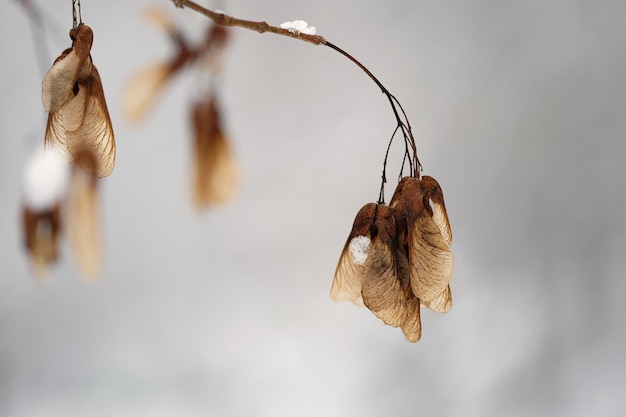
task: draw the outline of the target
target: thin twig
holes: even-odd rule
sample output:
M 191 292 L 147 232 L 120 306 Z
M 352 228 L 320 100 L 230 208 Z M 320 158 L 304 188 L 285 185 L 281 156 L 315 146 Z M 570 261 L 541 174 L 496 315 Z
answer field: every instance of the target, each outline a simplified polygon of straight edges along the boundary
M 270 25 L 263 21 L 251 21 L 232 17 L 222 13 L 215 12 L 201 6 L 190 0 L 172 0 L 176 7 L 182 8 L 187 7 L 197 12 L 206 16 L 212 20 L 218 25 L 227 26 L 239 27 L 254 31 L 262 34 L 267 32 L 298 39 L 317 45 L 324 45 L 326 41 L 322 36 L 305 34 L 294 30 L 290 30 Z

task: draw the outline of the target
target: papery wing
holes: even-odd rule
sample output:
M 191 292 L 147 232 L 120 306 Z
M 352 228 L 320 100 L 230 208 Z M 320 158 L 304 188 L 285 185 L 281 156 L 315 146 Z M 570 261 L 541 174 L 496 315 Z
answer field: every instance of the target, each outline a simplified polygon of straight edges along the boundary
M 349 301 L 358 306 L 363 306 L 363 300 L 361 294 L 361 289 L 364 271 L 364 266 L 355 263 L 348 249 L 349 242 L 346 242 L 337 266 L 330 294 L 332 300 L 338 302 L 344 302 Z
M 61 229 L 61 215 L 59 206 L 57 204 L 53 209 L 43 212 L 34 212 L 27 207 L 23 207 L 22 217 L 24 230 L 25 246 L 28 251 L 32 267 L 37 275 L 42 276 L 46 274 L 50 265 L 57 260 L 59 253 L 59 247 L 58 239 Z
M 202 154 L 198 153 L 195 155 L 194 184 L 194 202 L 198 208 L 203 208 L 213 203 L 225 203 L 232 199 L 235 193 L 239 179 L 239 171 L 226 138 L 221 133 L 212 138 L 212 142 L 207 153 Z
M 65 103 L 70 98 L 79 73 L 86 58 L 82 58 L 72 51 L 72 49 L 68 49 L 59 57 L 45 75 L 42 82 L 42 101 L 45 111 L 49 113 L 58 111 Z
M 230 200 L 235 193 L 239 177 L 239 171 L 228 142 L 221 130 L 218 113 L 213 99 L 196 102 L 193 109 L 194 142 L 193 151 L 193 192 L 194 202 L 198 208 L 203 208 L 213 203 L 224 203 Z
M 110 176 L 115 164 L 116 148 L 113 130 L 99 74 L 94 65 L 91 77 L 79 85 L 81 89 L 86 88 L 88 93 L 85 106 L 85 112 L 82 125 L 76 130 L 68 133 L 67 147 L 70 152 L 81 167 L 98 177 Z M 76 160 L 77 152 L 88 152 L 96 159 L 96 172 L 89 171 L 89 167 L 81 165 L 81 160 Z
M 48 114 L 44 143 L 46 147 L 54 146 L 65 156 L 68 162 L 70 162 L 72 158 L 67 148 L 67 132 L 63 124 L 62 115 L 58 112 Z
M 406 294 L 407 298 L 407 304 L 408 316 L 406 322 L 400 327 L 407 341 L 414 343 L 420 340 L 422 330 L 420 312 L 420 302 L 412 293 L 410 289 L 408 289 Z
M 84 82 L 77 82 L 70 97 L 62 107 L 55 113 L 59 115 L 59 120 L 63 127 L 71 136 L 71 132 L 75 132 L 83 125 L 87 109 L 87 101 L 90 93 L 89 89 Z
M 433 300 L 443 292 L 450 282 L 453 270 L 453 257 L 448 247 L 443 240 L 438 228 L 431 217 L 427 214 L 409 223 L 409 257 L 411 286 L 415 294 L 420 300 L 427 301 Z
M 396 249 L 397 275 L 405 289 L 410 286 L 410 278 L 408 258 L 408 236 L 406 216 L 402 202 L 402 189 L 408 177 L 404 177 L 398 184 L 389 205 L 392 211 L 396 226 Z
M 364 266 L 369 255 L 370 229 L 377 209 L 375 203 L 369 203 L 360 209 L 356 217 L 351 231 L 345 244 L 336 269 L 330 293 L 332 301 L 341 302 L 349 301 L 362 307 L 363 301 L 361 293 L 364 270 Z M 360 239 L 359 248 L 350 247 L 354 239 Z
M 217 202 L 224 203 L 232 199 L 236 191 L 239 178 L 239 171 L 229 144 L 225 136 L 221 134 L 216 137 L 214 146 L 216 156 L 214 164 L 213 172 L 211 176 L 212 184 L 211 189 L 213 190 L 211 199 Z
M 423 306 L 437 312 L 446 313 L 450 311 L 452 304 L 452 298 L 450 286 L 448 285 L 444 291 L 438 297 L 431 301 L 426 302 L 422 302 Z
M 444 241 L 449 247 L 452 242 L 452 234 L 450 224 L 445 206 L 443 192 L 440 186 L 436 180 L 429 176 L 423 176 L 422 179 L 423 188 L 425 189 L 432 205 L 432 218 L 439 228 Z
M 362 293 L 363 301 L 367 308 L 386 324 L 396 327 L 403 325 L 407 319 L 407 307 L 401 283 L 396 274 L 396 269 L 394 263 L 394 257 L 393 253 L 387 245 L 379 239 L 375 238 L 372 243 L 369 255 L 365 265 L 364 277 L 362 284 Z
M 381 320 L 386 324 L 396 327 L 403 325 L 406 321 L 408 313 L 406 303 L 406 299 L 401 281 L 397 275 L 398 269 L 395 246 L 395 222 L 391 210 L 388 206 L 380 204 L 374 223 L 378 234 L 372 237 L 371 247 L 364 266 L 365 267 L 361 290 L 364 304 Z
M 402 198 L 407 219 L 408 239 L 408 249 L 411 286 L 416 297 L 423 302 L 434 300 L 445 290 L 449 283 L 453 272 L 453 257 L 437 226 L 424 206 L 424 197 L 419 180 L 412 177 L 403 187 Z
M 126 117 L 129 122 L 136 123 L 142 120 L 153 106 L 170 78 L 177 69 L 173 62 L 165 62 L 146 69 L 139 73 L 130 80 L 125 90 L 123 105 L 123 111 Z
M 101 268 L 101 258 L 99 213 L 97 189 L 97 183 L 95 177 L 85 170 L 79 169 L 73 169 L 67 205 L 67 219 L 70 239 L 77 262 L 82 273 L 86 278 L 93 279 L 99 275 Z M 95 161 L 88 153 L 82 153 L 77 156 L 76 162 L 85 166 L 91 166 L 91 171 L 98 170 L 94 167 Z
M 148 20 L 154 23 L 166 32 L 171 35 L 172 35 L 178 32 L 178 30 L 172 18 L 160 8 L 155 6 L 151 6 L 146 9 L 145 15 L 148 19 Z
M 404 239 L 401 234 L 401 232 L 397 231 L 396 244 L 396 249 L 395 253 L 396 257 L 396 274 L 402 285 L 403 289 L 410 288 L 410 270 L 408 258 L 408 251 L 407 246 L 401 243 Z M 396 226 L 399 224 L 396 222 Z

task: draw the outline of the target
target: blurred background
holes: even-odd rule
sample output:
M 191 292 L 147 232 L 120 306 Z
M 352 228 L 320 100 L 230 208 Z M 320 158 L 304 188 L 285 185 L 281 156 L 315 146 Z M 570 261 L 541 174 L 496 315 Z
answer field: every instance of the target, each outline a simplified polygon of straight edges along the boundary
M 82 18 L 94 31 L 93 59 L 101 76 L 118 143 L 115 173 L 100 183 L 105 263 L 99 282 L 82 281 L 66 243 L 62 258 L 44 281 L 34 277 L 23 249 L 20 219 L 22 168 L 43 140 L 46 119 L 41 102 L 41 78 L 56 56 L 70 45 L 71 1 L 38 1 L 47 23 L 45 33 L 33 28 L 18 0 L 5 0 L 1 7 L 0 156 L 0 416 L 348 416 L 616 416 L 626 414 L 625 324 L 626 213 L 626 81 L 626 3 L 615 1 L 327 1 L 225 1 L 218 6 L 234 16 L 276 24 L 302 18 L 317 27 L 318 33 L 361 60 L 402 103 L 412 124 L 425 173 L 441 182 L 454 235 L 453 309 L 446 315 L 423 311 L 423 338 L 417 345 L 406 342 L 400 330 L 383 325 L 368 310 L 330 301 L 328 294 L 337 261 L 359 207 L 377 198 L 382 160 L 395 122 L 384 95 L 357 67 L 331 49 L 235 28 L 226 57 L 220 93 L 225 125 L 242 171 L 242 184 L 233 203 L 198 214 L 190 200 L 190 101 L 198 87 L 191 71 L 184 72 L 169 86 L 145 124 L 130 126 L 121 111 L 122 95 L 129 79 L 141 69 L 167 58 L 174 50 L 163 33 L 144 18 L 146 6 L 156 4 L 172 15 L 190 39 L 201 40 L 208 20 L 190 10 L 175 9 L 169 1 L 82 1 Z M 397 176 L 402 149 L 394 146 L 389 178 Z

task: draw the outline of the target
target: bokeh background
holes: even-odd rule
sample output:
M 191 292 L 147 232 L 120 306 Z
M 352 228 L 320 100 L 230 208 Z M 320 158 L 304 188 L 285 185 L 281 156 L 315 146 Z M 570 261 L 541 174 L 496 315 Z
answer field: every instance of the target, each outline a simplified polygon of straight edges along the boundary
M 67 244 L 61 260 L 42 283 L 33 276 L 23 250 L 19 219 L 22 167 L 43 139 L 45 118 L 40 99 L 42 73 L 69 44 L 70 0 L 39 2 L 48 24 L 43 32 L 34 28 L 17 0 L 4 0 L 0 17 L 0 106 L 0 416 L 416 416 L 626 416 L 625 302 L 626 244 L 626 140 L 626 3 L 618 1 L 327 1 L 228 1 L 218 5 L 235 16 L 277 24 L 293 19 L 306 19 L 320 34 L 360 59 L 401 101 L 411 120 L 425 173 L 436 177 L 443 187 L 454 236 L 453 309 L 447 315 L 423 312 L 423 340 L 409 345 L 400 331 L 381 324 L 368 310 L 331 302 L 328 295 L 336 263 L 359 207 L 377 198 L 382 158 L 395 121 L 384 96 L 357 67 L 328 48 L 236 29 L 227 53 L 221 90 L 224 119 L 243 173 L 242 185 L 233 204 L 198 214 L 190 203 L 189 102 L 199 88 L 192 71 L 185 72 L 171 84 L 145 124 L 129 126 L 120 108 L 128 78 L 174 51 L 163 33 L 144 19 L 146 6 L 159 3 L 195 39 L 200 39 L 208 22 L 190 10 L 176 10 L 169 1 L 83 1 L 82 19 L 94 30 L 93 58 L 101 74 L 117 140 L 117 164 L 113 175 L 102 182 L 101 197 L 106 262 L 101 278 L 95 285 L 80 279 Z M 395 179 L 401 150 L 395 146 L 389 177 Z

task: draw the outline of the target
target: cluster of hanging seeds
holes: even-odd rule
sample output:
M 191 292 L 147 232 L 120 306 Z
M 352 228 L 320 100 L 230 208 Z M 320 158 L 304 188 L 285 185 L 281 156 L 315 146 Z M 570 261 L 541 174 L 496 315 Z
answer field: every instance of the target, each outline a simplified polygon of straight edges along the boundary
M 150 8 L 147 16 L 165 31 L 176 47 L 176 52 L 170 59 L 138 73 L 131 81 L 125 93 L 124 111 L 130 122 L 138 122 L 144 118 L 167 84 L 184 69 L 195 64 L 197 77 L 196 92 L 190 110 L 193 133 L 192 142 L 192 164 L 191 193 L 193 202 L 198 209 L 206 208 L 215 203 L 225 203 L 233 197 L 239 180 L 239 172 L 221 122 L 218 96 L 216 92 L 220 74 L 221 60 L 228 38 L 228 32 L 226 28 L 216 25 L 209 25 L 204 41 L 197 45 L 191 45 L 169 17 L 159 9 Z
M 385 324 L 395 327 L 400 327 L 408 341 L 417 342 L 421 337 L 420 307 L 423 306 L 437 312 L 449 312 L 452 302 L 451 293 L 449 285 L 453 270 L 453 258 L 450 248 L 452 236 L 441 187 L 434 178 L 427 176 L 420 177 L 421 165 L 417 157 L 415 143 L 407 117 L 398 101 L 370 73 L 366 71 L 387 96 L 398 123 L 389 143 L 383 165 L 382 181 L 378 202 L 364 205 L 356 217 L 338 263 L 331 289 L 331 298 L 336 302 L 350 301 L 359 306 L 364 305 Z M 401 171 L 408 165 L 409 175 L 400 179 L 389 205 L 384 203 L 384 186 L 386 182 L 386 165 L 390 147 L 398 130 L 402 132 L 405 148 Z
M 336 301 L 351 301 L 358 305 L 365 305 L 383 322 L 395 327 L 400 327 L 409 341 L 416 342 L 421 338 L 420 307 L 424 306 L 435 311 L 446 312 L 451 308 L 451 293 L 449 285 L 453 269 L 453 258 L 450 249 L 452 237 L 441 188 L 432 177 L 420 177 L 422 167 L 417 156 L 416 146 L 406 113 L 399 102 L 365 66 L 348 53 L 317 34 L 315 29 L 303 21 L 287 22 L 280 27 L 272 26 L 263 21 L 244 20 L 206 9 L 192 0 L 172 0 L 178 8 L 187 7 L 206 16 L 220 25 L 241 27 L 261 33 L 273 33 L 328 47 L 339 53 L 354 63 L 370 77 L 388 99 L 397 124 L 389 142 L 383 164 L 382 180 L 378 202 L 366 204 L 358 213 L 338 264 L 331 290 L 331 298 Z M 387 181 L 386 171 L 388 155 L 392 142 L 399 131 L 403 136 L 405 148 L 400 171 L 400 179 L 390 205 L 384 203 L 384 187 Z M 406 168 L 409 176 L 401 178 Z
M 42 100 L 44 108 L 49 115 L 46 129 L 45 144 L 54 145 L 66 155 L 69 161 L 80 164 L 82 163 L 75 157 L 84 151 L 93 156 L 94 166 L 80 166 L 97 177 L 110 176 L 115 164 L 115 139 L 99 73 L 94 64 L 90 53 L 93 41 L 93 30 L 76 18 L 76 7 L 73 7 L 74 24 L 70 32 L 72 46 L 66 50 L 54 61 L 53 65 L 43 78 L 42 87 Z
M 99 73 L 93 62 L 90 52 L 93 42 L 93 30 L 82 22 L 79 0 L 72 0 L 73 26 L 69 33 L 72 43 L 71 47 L 63 51 L 44 76 L 42 83 L 42 103 L 48 115 L 43 152 L 34 156 L 26 167 L 23 211 L 23 225 L 27 249 L 36 272 L 42 275 L 59 256 L 58 242 L 63 230 L 68 232 L 82 274 L 93 279 L 100 271 L 100 246 L 97 179 L 111 174 L 115 163 L 115 140 Z

